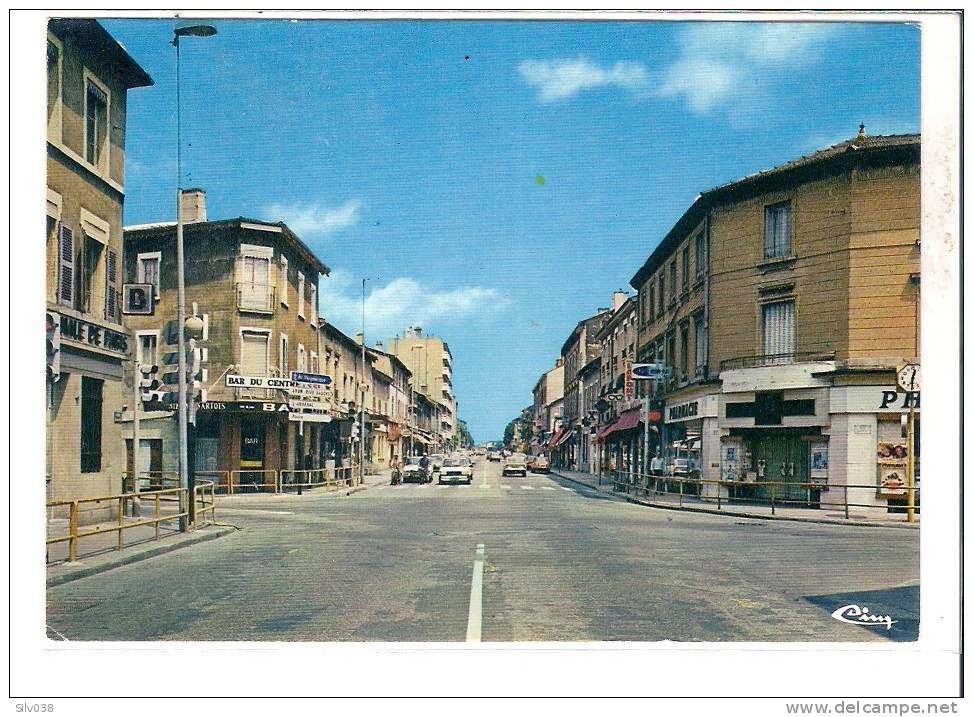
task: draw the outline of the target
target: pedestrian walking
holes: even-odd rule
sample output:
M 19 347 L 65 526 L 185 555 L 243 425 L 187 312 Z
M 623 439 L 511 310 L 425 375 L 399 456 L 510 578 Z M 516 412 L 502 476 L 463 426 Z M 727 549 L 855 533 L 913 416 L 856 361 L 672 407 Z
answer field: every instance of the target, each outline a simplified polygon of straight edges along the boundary
M 664 465 L 660 452 L 657 451 L 655 455 L 650 462 L 650 475 L 653 476 L 654 482 L 654 492 L 658 493 L 662 491 L 658 490 L 661 476 L 662 478 Z

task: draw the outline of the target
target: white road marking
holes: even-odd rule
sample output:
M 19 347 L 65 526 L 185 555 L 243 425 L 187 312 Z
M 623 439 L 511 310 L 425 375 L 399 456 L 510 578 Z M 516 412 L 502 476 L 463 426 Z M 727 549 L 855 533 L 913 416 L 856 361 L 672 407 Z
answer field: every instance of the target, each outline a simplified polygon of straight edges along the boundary
M 480 488 L 488 488 L 492 487 L 488 484 L 484 483 L 479 485 Z
M 524 485 L 520 487 L 525 490 L 534 490 L 534 488 L 535 487 L 531 486 Z
M 477 544 L 476 557 L 474 562 L 469 606 L 466 642 L 480 642 L 482 631 L 482 590 L 485 548 L 484 544 Z
M 555 488 L 548 486 L 542 486 L 541 489 L 543 490 L 554 491 L 555 489 Z
M 501 485 L 502 488 L 506 490 L 511 490 L 512 488 L 512 486 L 508 485 Z
M 561 489 L 565 491 L 574 492 L 572 489 L 567 487 L 561 486 Z
M 294 511 L 284 511 L 261 509 L 226 507 L 221 509 L 221 513 L 255 513 L 281 515 L 293 515 Z

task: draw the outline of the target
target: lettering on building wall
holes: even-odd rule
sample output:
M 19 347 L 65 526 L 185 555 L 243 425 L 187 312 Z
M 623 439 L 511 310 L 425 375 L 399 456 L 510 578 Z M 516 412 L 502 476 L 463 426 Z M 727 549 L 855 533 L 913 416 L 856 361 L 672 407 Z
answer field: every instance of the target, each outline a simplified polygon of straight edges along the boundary
M 698 401 L 693 401 L 688 403 L 677 405 L 669 408 L 668 419 L 670 421 L 680 420 L 696 416 L 698 415 L 699 403 Z
M 105 349 L 123 355 L 128 353 L 127 336 L 123 333 L 66 315 L 61 315 L 60 320 L 61 335 L 62 339 L 67 339 Z
M 917 409 L 920 408 L 920 392 L 908 392 L 900 393 L 894 390 L 884 390 L 882 393 L 882 398 L 879 410 L 891 407 L 906 409 L 913 407 Z M 901 397 L 901 405 L 897 405 L 900 397 Z

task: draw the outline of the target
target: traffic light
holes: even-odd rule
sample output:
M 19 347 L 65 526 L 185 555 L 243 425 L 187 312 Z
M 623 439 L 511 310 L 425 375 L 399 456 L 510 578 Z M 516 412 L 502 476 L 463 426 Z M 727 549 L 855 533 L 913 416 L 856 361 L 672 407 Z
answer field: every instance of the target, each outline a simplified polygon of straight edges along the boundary
M 158 378 L 159 367 L 155 365 L 145 364 L 139 364 L 139 391 L 140 399 L 143 404 L 153 403 L 161 400 L 164 392 L 159 390 L 161 384 Z
M 51 312 L 47 312 L 46 317 L 46 363 L 47 379 L 53 383 L 59 381 L 60 377 L 60 318 L 58 314 Z
M 664 408 L 664 402 L 662 399 L 652 398 L 649 403 L 648 414 L 649 422 L 652 424 L 660 424 L 663 422 Z

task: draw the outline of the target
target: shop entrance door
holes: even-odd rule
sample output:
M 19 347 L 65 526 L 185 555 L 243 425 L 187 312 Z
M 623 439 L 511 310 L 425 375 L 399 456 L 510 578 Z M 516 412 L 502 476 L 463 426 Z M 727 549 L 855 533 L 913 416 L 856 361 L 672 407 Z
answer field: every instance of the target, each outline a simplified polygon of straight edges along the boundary
M 775 500 L 784 501 L 807 502 L 808 496 L 806 485 L 808 481 L 808 444 L 800 440 L 799 436 L 788 431 L 764 431 L 757 433 L 752 443 L 753 468 L 757 471 L 758 497 L 769 501 L 771 497 L 771 482 Z
M 258 485 L 265 482 L 263 471 L 265 467 L 265 428 L 262 421 L 250 419 L 241 420 L 240 429 L 241 442 L 240 449 L 240 485 Z

